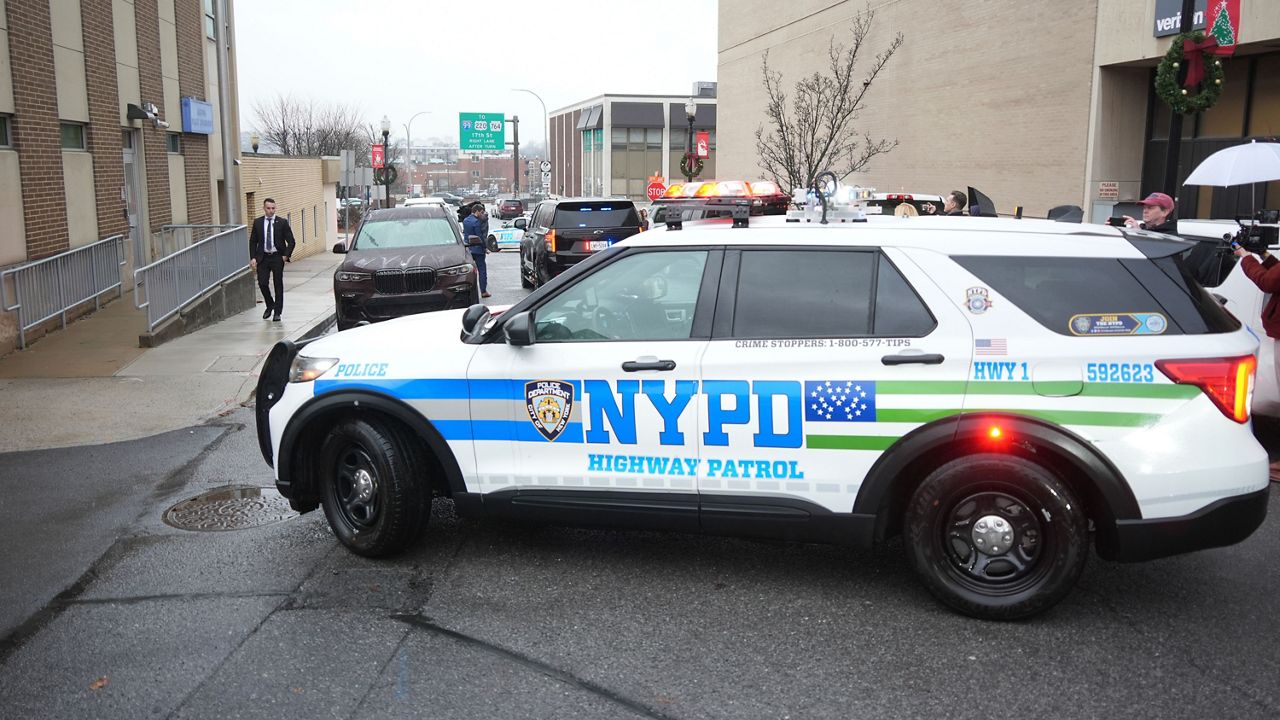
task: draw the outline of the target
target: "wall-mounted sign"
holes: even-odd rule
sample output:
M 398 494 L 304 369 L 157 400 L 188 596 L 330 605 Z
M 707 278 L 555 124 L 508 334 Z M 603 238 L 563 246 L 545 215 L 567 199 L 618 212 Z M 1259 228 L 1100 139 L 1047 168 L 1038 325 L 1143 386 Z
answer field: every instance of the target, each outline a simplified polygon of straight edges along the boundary
M 1119 183 L 1115 181 L 1100 181 L 1098 184 L 1098 191 L 1097 195 L 1098 199 L 1107 200 L 1118 200 L 1119 192 Z
M 209 103 L 197 99 L 193 97 L 181 97 L 182 132 L 188 133 L 210 135 L 214 132 L 213 106 Z
M 1193 20 L 1190 30 L 1202 30 L 1216 38 L 1221 47 L 1231 47 L 1238 43 L 1240 29 L 1242 0 L 1195 0 Z M 1164 37 L 1178 34 L 1180 29 L 1182 0 L 1156 0 L 1154 24 L 1154 37 Z

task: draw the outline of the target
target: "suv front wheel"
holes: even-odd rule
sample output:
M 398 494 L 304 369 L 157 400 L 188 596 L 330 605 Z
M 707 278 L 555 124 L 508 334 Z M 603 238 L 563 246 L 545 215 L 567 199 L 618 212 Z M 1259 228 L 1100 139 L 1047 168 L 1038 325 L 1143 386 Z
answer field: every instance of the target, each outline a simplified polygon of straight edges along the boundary
M 1081 574 L 1088 551 L 1088 523 L 1082 508 L 1071 489 L 1040 465 L 1018 457 L 987 454 L 956 459 L 933 471 L 913 493 L 903 520 L 908 557 L 927 588 L 948 606 L 974 617 L 995 620 L 1010 620 L 1028 617 L 1050 608 L 1069 592 Z
M 319 455 L 321 499 L 326 517 L 337 539 L 356 554 L 368 557 L 385 557 L 401 551 L 419 536 L 429 518 L 431 494 L 414 471 L 424 467 L 421 453 L 405 433 L 381 422 L 350 419 L 335 426 L 322 443 Z

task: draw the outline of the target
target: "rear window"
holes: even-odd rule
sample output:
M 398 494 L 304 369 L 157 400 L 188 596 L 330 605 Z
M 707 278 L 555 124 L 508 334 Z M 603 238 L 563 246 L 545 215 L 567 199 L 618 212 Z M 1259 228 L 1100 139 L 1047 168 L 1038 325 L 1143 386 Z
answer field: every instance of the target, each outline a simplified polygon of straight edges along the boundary
M 1165 335 L 1231 332 L 1240 328 L 1240 324 L 1191 277 L 1177 256 L 1149 259 L 955 256 L 954 260 L 1048 329 L 1059 334 L 1073 336 Z
M 630 201 L 619 203 L 596 202 L 562 203 L 557 207 L 552 226 L 560 229 L 575 228 L 604 228 L 639 227 L 639 215 Z

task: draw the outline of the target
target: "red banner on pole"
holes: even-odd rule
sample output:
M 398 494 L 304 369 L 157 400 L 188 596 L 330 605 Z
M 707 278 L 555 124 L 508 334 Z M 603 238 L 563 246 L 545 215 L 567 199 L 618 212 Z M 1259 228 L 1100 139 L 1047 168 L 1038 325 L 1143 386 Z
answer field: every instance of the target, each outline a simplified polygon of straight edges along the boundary
M 696 134 L 696 156 L 703 159 L 709 158 L 709 131 L 698 131 Z
M 384 148 L 383 144 L 375 144 L 371 146 L 371 164 L 374 169 L 382 169 L 385 163 Z
M 1219 50 L 1216 54 L 1225 55 L 1232 54 L 1239 38 L 1241 22 L 1241 0 L 1210 0 L 1206 18 L 1205 33 L 1216 40 Z

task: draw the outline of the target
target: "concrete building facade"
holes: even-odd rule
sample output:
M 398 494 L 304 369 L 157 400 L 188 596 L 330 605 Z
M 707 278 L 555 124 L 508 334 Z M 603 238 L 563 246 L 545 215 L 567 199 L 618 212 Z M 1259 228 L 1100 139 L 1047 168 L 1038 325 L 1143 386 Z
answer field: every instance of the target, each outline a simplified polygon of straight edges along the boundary
M 0 0 L 0 269 L 47 257 L 115 235 L 127 235 L 129 270 L 144 260 L 141 242 L 168 224 L 206 224 L 220 222 L 223 215 L 218 195 L 223 180 L 218 105 L 218 84 L 212 0 Z M 0 312 L 0 351 L 12 347 L 16 332 L 13 314 Z M 234 63 L 232 59 L 230 96 L 234 98 Z M 153 118 L 132 119 L 149 112 Z
M 637 201 L 646 201 L 645 190 L 651 176 L 660 175 L 669 183 L 680 176 L 680 159 L 686 151 L 688 127 L 685 105 L 690 96 L 605 94 L 552 111 L 549 118 L 549 153 L 552 166 L 552 193 L 562 195 L 628 197 Z M 695 131 L 707 131 L 710 135 L 710 154 L 698 179 L 715 178 L 717 169 L 717 99 L 713 96 L 696 96 Z
M 873 138 L 897 139 L 899 145 L 847 181 L 887 191 L 942 193 L 972 185 L 989 195 L 1002 213 L 1024 205 L 1028 214 L 1042 216 L 1056 204 L 1081 205 L 1089 218 L 1106 217 L 1115 201 L 1134 200 L 1163 187 L 1170 110 L 1153 92 L 1155 69 L 1172 42 L 1158 28 L 1170 0 L 1116 0 L 936 3 L 931 0 L 850 1 L 804 0 L 783 4 L 746 0 L 719 5 L 720 171 L 726 177 L 760 177 L 754 134 L 765 122 L 766 97 L 761 74 L 765 52 L 771 69 L 782 72 L 788 90 L 804 75 L 825 70 L 829 43 L 849 44 L 852 17 L 869 7 L 877 14 L 857 71 L 861 74 L 899 31 L 905 42 L 871 87 L 855 127 Z M 1197 116 L 1186 116 L 1178 170 L 1179 183 L 1210 153 L 1248 138 L 1280 135 L 1280 8 L 1274 0 L 1240 0 L 1239 41 L 1234 57 L 1224 58 L 1227 80 L 1217 106 Z M 1225 217 L 1248 201 L 1248 190 L 1177 187 L 1180 217 Z M 1280 183 L 1264 188 L 1271 207 L 1280 204 Z

